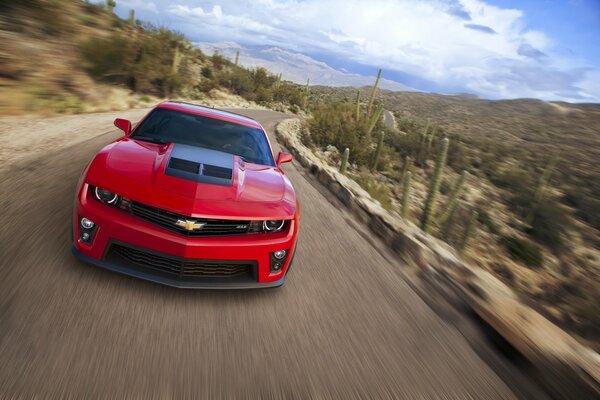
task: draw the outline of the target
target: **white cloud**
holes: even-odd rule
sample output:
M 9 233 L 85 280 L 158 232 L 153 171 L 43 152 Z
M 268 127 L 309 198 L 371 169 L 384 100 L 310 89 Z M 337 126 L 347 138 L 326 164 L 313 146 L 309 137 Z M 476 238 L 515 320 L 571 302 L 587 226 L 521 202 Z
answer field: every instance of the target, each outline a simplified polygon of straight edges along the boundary
M 523 11 L 493 6 L 482 0 L 322 0 L 237 0 L 209 1 L 178 0 L 174 1 L 156 0 L 162 19 L 169 19 L 168 25 L 187 34 L 195 41 L 235 41 L 245 45 L 271 45 L 302 52 L 326 54 L 331 57 L 382 68 L 386 71 L 400 71 L 434 83 L 438 87 L 461 87 L 487 97 L 515 97 L 523 94 L 550 99 L 576 99 L 585 93 L 566 78 L 582 78 L 571 70 L 583 66 L 552 55 L 553 42 L 543 32 L 526 30 Z M 560 75 L 563 79 L 539 91 L 535 73 L 528 73 L 528 81 L 514 74 L 533 69 L 540 70 L 539 77 Z M 537 51 L 547 55 L 541 64 L 539 58 L 523 56 L 525 48 L 530 55 Z M 128 0 L 124 3 L 138 3 L 142 0 Z
M 141 0 L 121 0 L 117 2 L 117 6 L 122 9 L 128 10 L 133 9 L 137 11 L 146 11 L 154 14 L 158 14 L 158 7 L 154 2 Z

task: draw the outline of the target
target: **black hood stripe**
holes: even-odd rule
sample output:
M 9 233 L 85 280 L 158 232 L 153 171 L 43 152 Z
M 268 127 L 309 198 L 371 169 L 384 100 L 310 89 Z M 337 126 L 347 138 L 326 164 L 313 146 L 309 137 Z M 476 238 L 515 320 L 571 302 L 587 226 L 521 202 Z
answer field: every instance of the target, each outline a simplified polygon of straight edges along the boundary
M 180 144 L 175 144 L 171 152 L 169 160 L 166 167 L 165 174 L 202 183 L 212 184 L 224 186 L 232 186 L 233 182 L 233 174 L 234 156 L 230 154 L 213 150 Z

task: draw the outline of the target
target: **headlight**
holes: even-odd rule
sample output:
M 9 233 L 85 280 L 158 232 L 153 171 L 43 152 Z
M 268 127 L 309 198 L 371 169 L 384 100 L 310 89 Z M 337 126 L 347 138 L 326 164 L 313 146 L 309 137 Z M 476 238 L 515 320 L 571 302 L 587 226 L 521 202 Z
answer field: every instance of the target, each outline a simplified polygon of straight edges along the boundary
M 284 226 L 285 222 L 284 220 L 268 220 L 263 222 L 263 230 L 266 232 L 277 232 L 281 230 Z
M 101 202 L 108 205 L 115 206 L 118 202 L 119 196 L 107 190 L 102 189 L 98 187 L 97 186 L 94 190 L 95 197 Z

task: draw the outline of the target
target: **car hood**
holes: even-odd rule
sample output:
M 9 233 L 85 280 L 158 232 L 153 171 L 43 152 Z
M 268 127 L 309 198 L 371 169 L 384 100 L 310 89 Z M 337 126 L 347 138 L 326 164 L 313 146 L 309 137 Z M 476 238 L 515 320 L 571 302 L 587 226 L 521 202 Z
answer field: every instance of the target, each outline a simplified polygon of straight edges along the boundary
M 296 207 L 295 194 L 290 182 L 279 168 L 260 165 L 245 162 L 238 157 L 226 153 L 171 143 L 163 145 L 140 141 L 128 138 L 122 138 L 104 148 L 96 155 L 89 168 L 86 179 L 89 184 L 106 189 L 135 201 L 174 212 L 195 217 L 262 219 L 293 219 Z M 195 170 L 201 164 L 199 171 Z

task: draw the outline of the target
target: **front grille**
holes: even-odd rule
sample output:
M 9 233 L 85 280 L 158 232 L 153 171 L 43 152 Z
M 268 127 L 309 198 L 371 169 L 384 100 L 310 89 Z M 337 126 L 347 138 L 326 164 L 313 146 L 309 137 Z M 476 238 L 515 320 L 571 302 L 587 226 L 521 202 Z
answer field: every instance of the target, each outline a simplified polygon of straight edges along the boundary
M 229 220 L 198 218 L 194 218 L 174 213 L 140 203 L 131 201 L 131 213 L 135 216 L 174 232 L 190 237 L 237 235 L 250 233 L 254 233 L 258 231 L 257 223 L 245 220 Z M 202 227 L 198 226 L 193 230 L 188 230 L 184 227 L 177 225 L 178 221 L 183 224 L 186 221 L 194 221 Z
M 203 278 L 221 278 L 238 277 L 244 275 L 251 275 L 253 266 L 252 263 L 242 263 L 214 261 L 189 260 L 167 257 L 141 250 L 114 244 L 112 250 L 127 261 L 141 267 L 148 268 L 179 277 Z

